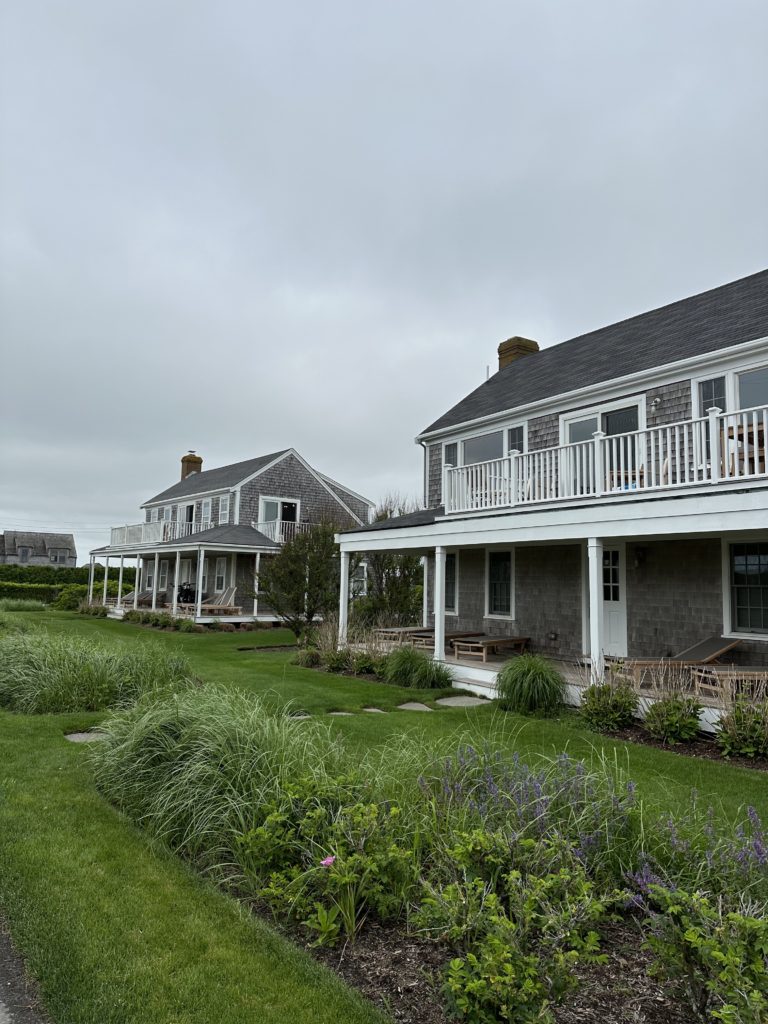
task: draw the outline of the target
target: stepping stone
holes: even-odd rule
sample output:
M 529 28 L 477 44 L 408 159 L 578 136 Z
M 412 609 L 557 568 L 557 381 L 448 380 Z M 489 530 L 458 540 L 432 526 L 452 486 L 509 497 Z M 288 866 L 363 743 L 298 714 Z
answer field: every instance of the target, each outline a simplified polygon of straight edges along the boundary
M 381 709 L 373 707 L 364 707 L 362 710 L 369 713 L 375 713 L 386 714 L 387 712 Z
M 455 697 L 449 697 L 438 699 L 436 703 L 443 706 L 454 707 L 473 707 L 486 704 L 489 702 L 483 698 L 468 696 L 457 696 Z
M 334 716 L 343 716 L 347 717 L 347 716 L 351 717 L 353 713 L 341 711 L 332 711 L 327 714 Z
M 409 711 L 416 711 L 429 712 L 433 710 L 422 703 L 413 701 L 411 702 L 407 702 L 398 706 L 399 709 Z
M 305 720 L 311 717 L 308 713 L 304 712 L 292 714 L 288 716 L 293 720 Z
M 107 736 L 103 733 L 91 731 L 89 732 L 76 732 L 68 734 L 65 734 L 65 739 L 74 743 L 85 743 L 104 740 Z

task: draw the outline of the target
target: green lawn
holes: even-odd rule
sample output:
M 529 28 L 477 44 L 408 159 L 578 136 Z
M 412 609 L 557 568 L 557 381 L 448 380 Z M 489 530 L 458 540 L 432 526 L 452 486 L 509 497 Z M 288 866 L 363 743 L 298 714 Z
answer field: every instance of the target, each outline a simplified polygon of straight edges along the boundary
M 263 1022 L 322 1024 L 326 1021 L 373 1022 L 381 1018 L 337 980 L 202 881 L 175 858 L 156 848 L 96 794 L 87 771 L 85 748 L 66 742 L 63 733 L 99 722 L 102 714 L 26 717 L 0 712 L 0 900 L 15 940 L 41 984 L 46 1003 L 58 1024 L 191 1024 Z M 567 750 L 578 756 L 614 758 L 638 784 L 644 801 L 660 808 L 682 805 L 693 787 L 729 817 L 749 802 L 768 820 L 768 775 L 608 740 L 585 731 L 570 713 L 557 721 L 523 720 L 488 707 L 415 713 L 393 710 L 403 699 L 433 699 L 440 694 L 398 689 L 371 682 L 337 677 L 290 665 L 291 651 L 236 651 L 237 647 L 289 642 L 286 631 L 263 631 L 244 634 L 176 634 L 65 613 L 37 613 L 27 617 L 52 629 L 143 643 L 150 642 L 183 646 L 200 677 L 266 695 L 269 701 L 318 714 L 337 709 L 354 711 L 353 716 L 329 719 L 348 742 L 366 747 L 407 728 L 433 735 L 470 731 L 477 741 L 488 738 L 532 755 Z M 391 710 L 386 716 L 363 713 L 366 705 Z

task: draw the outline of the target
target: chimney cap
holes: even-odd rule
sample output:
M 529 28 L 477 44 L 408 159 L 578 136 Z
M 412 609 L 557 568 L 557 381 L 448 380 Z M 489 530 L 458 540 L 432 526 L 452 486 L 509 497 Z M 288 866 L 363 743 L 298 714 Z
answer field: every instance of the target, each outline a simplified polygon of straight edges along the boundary
M 181 457 L 181 480 L 193 474 L 201 471 L 203 460 L 194 450 L 189 450 L 186 454 Z
M 503 369 L 515 361 L 526 356 L 530 355 L 539 351 L 539 346 L 536 341 L 520 336 L 514 336 L 501 342 L 498 347 L 499 370 Z

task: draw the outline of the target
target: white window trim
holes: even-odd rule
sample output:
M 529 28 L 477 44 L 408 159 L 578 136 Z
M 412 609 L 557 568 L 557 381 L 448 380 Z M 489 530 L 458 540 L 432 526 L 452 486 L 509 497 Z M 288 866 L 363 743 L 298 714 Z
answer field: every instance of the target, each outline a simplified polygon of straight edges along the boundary
M 183 583 L 191 586 L 193 582 L 192 559 L 180 559 L 179 578 L 176 582 L 177 587 Z
M 188 507 L 192 507 L 193 511 L 191 522 L 194 522 L 195 509 L 196 507 L 195 502 L 191 501 L 186 501 L 177 505 L 177 522 L 187 522 L 186 514 L 186 510 Z
M 203 571 L 201 583 L 201 592 L 206 593 L 208 589 L 209 561 L 207 557 L 203 559 Z
M 267 522 L 264 518 L 264 502 L 269 501 L 276 502 L 280 505 L 279 516 L 282 517 L 282 502 L 295 504 L 297 508 L 296 517 L 296 522 L 301 523 L 301 502 L 299 498 L 285 497 L 281 497 L 269 495 L 259 495 L 259 516 L 258 523 Z M 283 522 L 282 518 L 278 518 L 278 522 Z
M 168 560 L 160 560 L 158 572 L 158 591 L 163 591 L 167 590 L 168 584 L 168 570 L 169 564 Z
M 219 525 L 224 524 L 228 524 L 230 517 L 231 499 L 229 494 L 219 496 L 218 521 Z M 226 518 L 224 519 L 222 515 L 222 502 L 226 502 Z
M 227 560 L 226 556 L 220 556 L 215 559 L 214 576 L 214 593 L 222 593 L 226 590 L 227 582 Z M 218 579 L 220 575 L 222 579 L 222 586 L 218 587 Z M 219 568 L 223 563 L 223 572 L 219 573 Z
M 457 450 L 458 466 L 464 466 L 464 442 L 473 438 L 501 432 L 503 440 L 503 458 L 510 453 L 506 450 L 507 432 L 512 428 L 523 427 L 523 451 L 528 452 L 528 420 L 518 418 L 493 427 L 489 429 L 483 429 L 465 430 L 442 440 L 441 445 L 441 463 L 443 470 L 447 465 L 445 457 L 445 449 L 448 445 L 457 444 Z
M 598 418 L 598 430 L 602 429 L 600 423 L 604 413 L 635 406 L 638 410 L 638 431 L 646 430 L 646 395 L 645 393 L 638 395 L 633 395 L 617 400 L 575 410 L 571 410 L 561 413 L 559 417 L 559 446 L 571 443 L 567 440 L 569 424 L 594 417 Z
M 450 555 L 455 555 L 455 607 L 452 609 L 445 608 L 445 615 L 456 617 L 459 615 L 459 597 L 460 593 L 459 578 L 459 566 L 460 560 L 459 549 L 455 549 L 446 551 L 446 558 Z M 447 585 L 446 587 L 446 597 L 447 595 Z
M 765 533 L 759 534 L 751 533 L 747 534 L 737 534 L 721 537 L 721 573 L 723 608 L 723 636 L 728 638 L 748 640 L 758 643 L 768 643 L 768 633 L 760 633 L 739 631 L 733 628 L 730 580 L 730 545 L 740 543 L 765 543 Z
M 211 522 L 212 518 L 212 498 L 203 498 L 201 504 L 200 523 Z
M 28 546 L 24 545 L 17 548 L 17 556 L 20 563 L 27 563 L 32 557 L 32 549 Z
M 726 400 L 728 407 L 727 412 L 738 412 L 740 407 L 738 381 L 740 375 L 756 370 L 768 368 L 768 363 L 764 357 L 756 361 L 743 362 L 733 362 L 724 367 L 717 368 L 710 372 L 697 375 L 691 378 L 691 397 L 693 418 L 705 418 L 708 411 L 699 409 L 699 383 L 718 377 L 725 377 Z
M 164 522 L 170 522 L 172 518 L 172 505 L 162 507 L 162 517 L 161 517 Z
M 515 547 L 505 546 L 485 548 L 485 567 L 484 590 L 485 599 L 484 618 L 497 620 L 510 621 L 515 619 L 516 566 L 515 561 Z M 511 562 L 510 599 L 510 613 L 506 615 L 498 613 L 491 613 L 489 595 L 490 586 L 489 569 L 489 555 L 493 553 L 509 553 Z

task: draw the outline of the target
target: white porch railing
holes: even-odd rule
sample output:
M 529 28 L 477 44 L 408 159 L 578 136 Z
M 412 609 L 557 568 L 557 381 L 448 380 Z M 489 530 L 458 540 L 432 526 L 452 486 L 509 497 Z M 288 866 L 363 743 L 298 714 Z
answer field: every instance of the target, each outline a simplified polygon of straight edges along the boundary
M 212 520 L 191 523 L 183 521 L 178 522 L 164 521 L 121 526 L 111 529 L 110 546 L 114 547 L 137 546 L 160 543 L 186 538 L 213 528 L 219 524 Z M 276 543 L 282 544 L 296 536 L 311 529 L 311 524 L 278 521 L 250 524 Z
M 282 544 L 294 539 L 298 535 L 307 532 L 312 529 L 312 524 L 273 520 L 274 521 L 259 522 L 252 525 L 271 540 L 277 543 Z
M 705 417 L 660 426 L 621 435 L 607 436 L 598 430 L 592 440 L 524 453 L 514 452 L 504 458 L 461 467 L 445 468 L 443 490 L 446 513 L 499 509 L 516 506 L 651 491 L 665 491 L 738 480 L 760 483 L 768 478 L 767 446 L 768 430 L 768 405 L 727 414 L 713 408 Z

